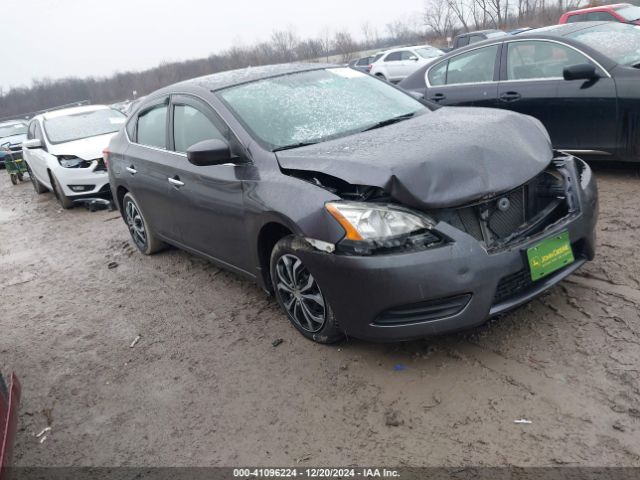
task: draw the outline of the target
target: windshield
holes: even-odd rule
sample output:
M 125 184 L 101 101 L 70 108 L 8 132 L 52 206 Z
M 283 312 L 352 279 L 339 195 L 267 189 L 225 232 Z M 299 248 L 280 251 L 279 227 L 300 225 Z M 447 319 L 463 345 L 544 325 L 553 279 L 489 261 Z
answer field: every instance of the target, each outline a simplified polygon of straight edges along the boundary
M 386 83 L 361 72 L 347 68 L 332 68 L 298 73 L 271 78 L 224 89 L 218 93 L 237 116 L 252 133 L 272 150 L 294 145 L 318 142 L 359 132 L 396 117 L 410 116 L 429 111 L 420 102 Z
M 436 48 L 432 47 L 424 47 L 422 48 L 416 48 L 415 50 L 421 57 L 426 58 L 433 58 L 438 57 L 444 54 L 445 53 Z
M 87 111 L 74 114 L 56 117 L 44 121 L 44 127 L 49 141 L 53 144 L 68 142 L 81 139 L 110 133 L 117 132 L 126 120 L 126 116 L 114 109 L 109 108 L 91 111 Z
M 27 125 L 24 123 L 15 123 L 9 124 L 0 125 L 0 138 L 10 137 L 16 135 L 22 135 L 27 133 Z
M 616 13 L 621 16 L 628 21 L 634 21 L 640 19 L 640 7 L 634 6 L 629 6 L 615 10 Z
M 584 29 L 568 35 L 568 37 L 582 42 L 618 63 L 626 65 L 637 65 L 640 61 L 640 27 L 619 23 L 610 22 L 608 23 Z

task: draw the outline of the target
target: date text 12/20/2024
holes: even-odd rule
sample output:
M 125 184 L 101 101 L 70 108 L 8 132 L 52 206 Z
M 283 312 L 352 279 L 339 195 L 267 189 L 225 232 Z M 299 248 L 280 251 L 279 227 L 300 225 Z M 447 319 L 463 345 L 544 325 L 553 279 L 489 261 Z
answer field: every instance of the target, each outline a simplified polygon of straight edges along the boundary
M 292 468 L 241 468 L 232 470 L 234 478 L 293 478 L 297 477 L 308 478 L 399 478 L 400 474 L 397 470 L 382 468 L 306 468 L 302 469 Z

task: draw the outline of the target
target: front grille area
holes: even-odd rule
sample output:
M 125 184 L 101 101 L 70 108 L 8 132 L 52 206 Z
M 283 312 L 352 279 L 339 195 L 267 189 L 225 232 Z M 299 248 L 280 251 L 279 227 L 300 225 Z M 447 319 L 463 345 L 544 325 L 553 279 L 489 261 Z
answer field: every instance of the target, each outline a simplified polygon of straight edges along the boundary
M 527 268 L 523 268 L 523 269 L 513 274 L 503 277 L 500 281 L 496 290 L 493 303 L 498 304 L 515 297 L 532 289 L 535 283 L 531 278 L 531 274 Z
M 456 296 L 408 305 L 387 310 L 377 317 L 374 323 L 378 325 L 387 326 L 416 323 L 436 320 L 452 316 L 461 312 L 469 302 L 471 298 L 471 294 L 465 294 Z
M 443 210 L 438 212 L 430 212 L 433 216 L 467 233 L 483 243 L 489 251 L 496 250 L 511 244 L 514 240 L 532 235 L 543 230 L 547 226 L 563 218 L 573 211 L 575 203 L 571 198 L 571 180 L 566 168 L 554 165 L 526 183 L 509 192 L 494 196 L 489 199 L 459 208 Z
M 517 272 L 506 276 L 501 279 L 497 286 L 493 301 L 493 305 L 499 304 L 524 294 L 534 289 L 540 280 L 534 282 L 531 278 L 531 274 L 527 265 L 524 268 Z M 576 261 L 587 258 L 584 241 L 581 240 L 572 244 L 573 253 Z M 551 277 L 556 276 L 571 265 L 568 265 L 548 276 Z

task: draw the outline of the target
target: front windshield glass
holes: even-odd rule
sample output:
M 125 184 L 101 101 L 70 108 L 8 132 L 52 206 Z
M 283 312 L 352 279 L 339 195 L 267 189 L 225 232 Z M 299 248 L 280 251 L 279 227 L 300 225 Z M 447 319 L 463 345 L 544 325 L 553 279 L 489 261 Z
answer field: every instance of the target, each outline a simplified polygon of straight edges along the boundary
M 126 116 L 114 109 L 108 108 L 99 110 L 87 111 L 48 119 L 44 121 L 44 127 L 49 141 L 53 144 L 68 142 L 85 138 L 116 132 L 120 129 L 126 120 Z
M 415 50 L 421 57 L 426 58 L 433 58 L 438 57 L 444 54 L 445 53 L 436 48 L 432 47 L 423 47 L 421 48 L 416 48 Z
M 611 22 L 584 29 L 568 35 L 568 37 L 579 41 L 587 45 L 618 63 L 625 65 L 637 65 L 640 61 L 640 27 L 621 23 Z
M 640 20 L 640 7 L 636 6 L 629 6 L 615 10 L 618 15 L 622 16 L 625 20 L 630 21 Z
M 274 77 L 224 89 L 218 93 L 235 114 L 254 135 L 272 150 L 301 144 L 314 143 L 344 136 L 361 131 L 397 117 L 408 117 L 428 111 L 425 106 L 410 96 L 389 85 L 366 74 L 349 68 L 330 68 Z
M 15 123 L 9 124 L 0 125 L 0 138 L 10 137 L 16 135 L 23 135 L 27 133 L 27 125 L 24 123 Z

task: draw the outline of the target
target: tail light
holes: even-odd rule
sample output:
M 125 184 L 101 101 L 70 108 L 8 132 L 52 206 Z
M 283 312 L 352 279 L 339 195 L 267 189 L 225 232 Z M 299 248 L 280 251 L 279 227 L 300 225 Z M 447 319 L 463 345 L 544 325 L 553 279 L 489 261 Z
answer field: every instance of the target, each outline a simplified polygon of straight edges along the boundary
M 373 65 L 371 64 L 370 63 L 367 67 L 367 71 L 370 72 L 371 72 Z
M 108 148 L 104 148 L 106 149 L 103 149 L 102 154 L 104 162 L 105 167 L 108 169 L 108 161 L 110 152 Z

